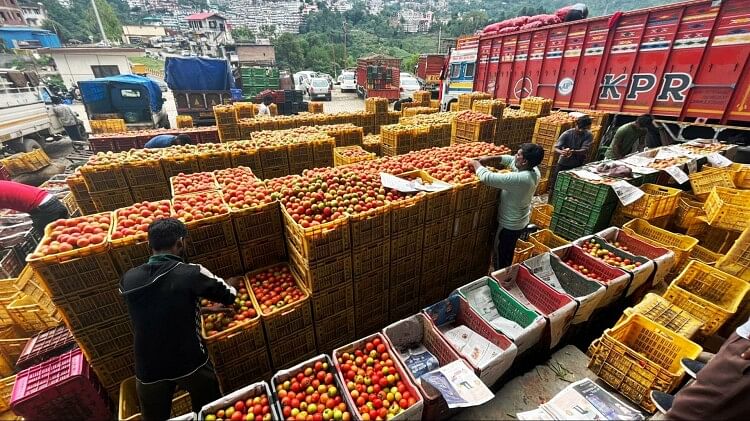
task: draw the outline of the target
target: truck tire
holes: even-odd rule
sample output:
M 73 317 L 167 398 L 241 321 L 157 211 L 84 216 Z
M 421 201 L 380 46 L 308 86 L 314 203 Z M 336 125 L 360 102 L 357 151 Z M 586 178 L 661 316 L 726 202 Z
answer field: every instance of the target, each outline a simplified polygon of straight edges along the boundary
M 36 149 L 42 149 L 42 147 L 35 139 L 29 138 L 24 138 L 20 143 L 20 147 L 22 152 L 27 152 L 25 153 L 31 152 Z

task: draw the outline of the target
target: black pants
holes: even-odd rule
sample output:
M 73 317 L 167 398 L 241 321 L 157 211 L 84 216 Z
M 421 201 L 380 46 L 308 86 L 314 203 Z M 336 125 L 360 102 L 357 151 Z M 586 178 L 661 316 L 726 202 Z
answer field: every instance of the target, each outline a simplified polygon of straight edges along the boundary
M 577 168 L 579 166 L 573 165 L 566 165 L 557 163 L 553 169 L 550 175 L 549 182 L 549 188 L 548 203 L 552 204 L 555 185 L 558 173 L 561 171 L 565 171 Z
M 494 269 L 499 270 L 512 265 L 516 243 L 524 231 L 525 230 L 512 230 L 499 227 L 496 234 L 494 246 L 495 248 L 495 252 L 493 260 Z
M 209 361 L 191 374 L 176 380 L 163 380 L 155 383 L 143 384 L 137 380 L 136 387 L 143 421 L 163 421 L 170 418 L 172 399 L 177 386 L 189 393 L 192 403 L 193 412 L 198 413 L 203 406 L 221 397 L 218 381 Z
M 53 197 L 48 200 L 29 213 L 31 218 L 33 227 L 41 234 L 43 235 L 45 227 L 50 223 L 58 219 L 64 219 L 70 216 L 68 211 L 64 204 L 56 197 Z
M 67 135 L 74 141 L 82 141 L 83 139 L 80 133 L 79 126 L 77 125 L 72 125 L 70 126 L 64 126 Z

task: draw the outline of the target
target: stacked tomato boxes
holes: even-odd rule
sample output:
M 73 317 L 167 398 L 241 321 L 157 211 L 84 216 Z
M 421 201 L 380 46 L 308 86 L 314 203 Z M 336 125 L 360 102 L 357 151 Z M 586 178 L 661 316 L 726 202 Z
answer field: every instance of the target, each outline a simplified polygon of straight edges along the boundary
M 141 149 L 134 150 L 127 156 L 123 165 L 123 172 L 127 182 L 130 187 L 133 198 L 135 202 L 162 200 L 169 198 L 168 181 L 160 162 L 162 154 L 162 149 Z
M 283 232 L 279 203 L 274 200 L 274 195 L 264 182 L 256 178 L 251 170 L 245 166 L 213 172 L 222 191 L 224 200 L 229 206 L 230 216 L 235 232 L 243 266 L 246 271 L 252 271 L 270 265 L 284 261 L 287 255 Z
M 131 205 L 134 201 L 124 174 L 121 163 L 127 156 L 127 152 L 107 152 L 92 156 L 87 164 L 81 167 L 80 170 L 88 191 L 95 207 L 100 212 L 110 211 L 122 207 Z
M 133 375 L 132 333 L 127 319 L 125 304 L 118 290 L 118 285 L 121 274 L 116 265 L 107 239 L 112 223 L 111 213 L 102 213 L 54 222 L 47 227 L 44 238 L 35 252 L 26 259 L 42 279 L 55 304 L 62 313 L 65 320 L 97 374 L 100 381 L 111 394 L 115 393 L 121 381 Z

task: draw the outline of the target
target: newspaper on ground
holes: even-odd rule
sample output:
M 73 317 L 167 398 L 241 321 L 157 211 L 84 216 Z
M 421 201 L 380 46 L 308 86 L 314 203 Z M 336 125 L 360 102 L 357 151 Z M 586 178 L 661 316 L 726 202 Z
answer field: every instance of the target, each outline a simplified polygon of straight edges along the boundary
M 626 404 L 590 379 L 586 378 L 569 385 L 548 401 L 535 410 L 517 413 L 518 419 L 585 420 L 644 420 L 643 414 L 639 411 Z
M 481 380 L 477 377 L 473 371 L 463 360 L 459 359 L 437 369 L 425 374 L 421 378 L 423 384 L 426 382 L 440 393 L 446 401 L 449 408 L 456 408 L 476 406 L 483 404 L 494 398 L 494 395 Z
M 439 180 L 435 180 L 430 184 L 425 184 L 419 177 L 412 180 L 407 180 L 388 173 L 380 173 L 381 183 L 384 187 L 391 188 L 401 192 L 407 193 L 420 191 L 435 192 L 450 189 L 453 185 Z
M 503 351 L 499 347 L 465 325 L 460 325 L 443 331 L 446 338 L 459 352 L 465 358 L 475 367 L 482 369 L 486 367 L 498 357 Z

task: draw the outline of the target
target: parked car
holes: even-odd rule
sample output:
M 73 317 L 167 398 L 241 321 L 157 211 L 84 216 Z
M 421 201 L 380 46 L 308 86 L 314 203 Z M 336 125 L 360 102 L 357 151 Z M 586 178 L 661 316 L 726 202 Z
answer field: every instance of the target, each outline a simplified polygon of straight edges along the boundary
M 421 86 L 419 82 L 416 78 L 409 76 L 400 76 L 400 98 L 402 99 L 409 98 L 413 97 L 413 93 L 420 90 Z
M 341 77 L 340 84 L 340 88 L 341 92 L 352 91 L 356 92 L 357 85 L 354 72 L 342 72 Z
M 294 74 L 293 76 L 295 84 L 295 89 L 307 92 L 309 88 L 311 78 L 316 77 L 316 72 L 312 71 L 301 71 Z
M 307 93 L 311 99 L 322 97 L 329 101 L 332 99 L 331 94 L 331 86 L 326 78 L 316 78 L 311 78 Z

